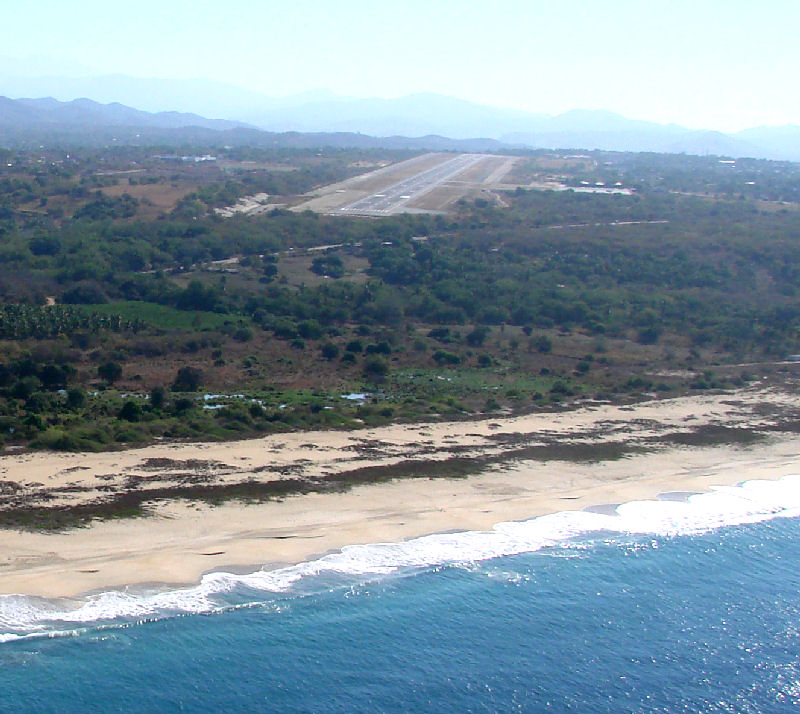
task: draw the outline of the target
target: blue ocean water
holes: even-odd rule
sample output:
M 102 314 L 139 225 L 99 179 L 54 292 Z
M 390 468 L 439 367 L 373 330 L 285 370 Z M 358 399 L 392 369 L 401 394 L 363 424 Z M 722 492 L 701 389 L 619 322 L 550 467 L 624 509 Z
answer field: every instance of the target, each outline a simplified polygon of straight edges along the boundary
M 778 482 L 752 482 L 687 499 L 624 504 L 613 514 L 579 512 L 556 514 L 519 523 L 499 524 L 493 532 L 433 536 L 402 543 L 360 547 L 292 568 L 243 576 L 214 574 L 195 587 L 165 592 L 127 591 L 67 602 L 5 597 L 0 604 L 0 710 L 55 712 L 124 711 L 428 712 L 780 712 L 800 709 L 800 476 L 790 476 Z

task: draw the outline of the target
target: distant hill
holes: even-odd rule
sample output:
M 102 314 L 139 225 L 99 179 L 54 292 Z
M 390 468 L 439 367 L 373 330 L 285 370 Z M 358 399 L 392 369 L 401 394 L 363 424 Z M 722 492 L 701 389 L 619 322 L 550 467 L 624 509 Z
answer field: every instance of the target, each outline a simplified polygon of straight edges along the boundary
M 735 134 L 690 130 L 682 126 L 630 119 L 610 111 L 576 110 L 553 116 L 492 107 L 436 94 L 416 94 L 394 99 L 361 99 L 342 97 L 325 90 L 305 92 L 282 98 L 269 98 L 225 83 L 202 80 L 152 80 L 114 75 L 84 78 L 25 77 L 3 78 L 0 65 L 0 92 L 6 87 L 57 89 L 56 99 L 0 99 L 0 140 L 18 143 L 33 140 L 33 131 L 41 140 L 101 144 L 113 141 L 159 141 L 169 145 L 201 140 L 213 144 L 224 139 L 214 135 L 186 134 L 188 127 L 224 132 L 237 128 L 262 129 L 268 133 L 249 135 L 253 143 L 288 146 L 332 146 L 415 148 L 442 150 L 489 151 L 517 147 L 710 154 L 800 161 L 800 126 L 752 128 Z M 145 111 L 141 107 L 182 108 L 204 106 L 209 112 Z M 56 100 L 83 90 L 94 99 Z M 137 109 L 110 97 L 131 97 L 141 101 Z M 184 137 L 162 133 L 163 129 L 182 130 Z M 91 126 L 95 136 L 81 137 L 79 133 Z M 139 132 L 122 132 L 121 127 L 136 127 Z M 208 120 L 207 114 L 223 118 Z M 140 129 L 159 130 L 143 134 Z M 224 143 L 238 143 L 237 137 Z
M 800 126 L 792 125 L 774 127 L 759 127 L 745 130 L 735 134 L 736 138 L 746 141 L 764 151 L 768 156 L 785 158 L 794 161 L 800 161 Z
M 600 131 L 595 130 L 547 131 L 505 134 L 502 139 L 507 143 L 543 148 L 574 148 L 640 152 L 645 151 L 663 153 L 711 154 L 730 156 L 744 156 L 760 158 L 789 158 L 785 156 L 770 155 L 769 151 L 750 142 L 718 132 L 682 130 L 678 131 L 658 125 L 648 129 L 637 128 Z
M 6 97 L 0 97 L 0 127 L 17 128 L 21 126 L 34 127 L 53 126 L 82 128 L 120 126 L 174 128 L 193 126 L 217 130 L 222 130 L 245 126 L 240 122 L 225 120 L 207 119 L 197 115 L 171 111 L 167 112 L 151 113 L 139 110 L 117 103 L 103 104 L 87 99 L 78 99 L 67 102 L 61 102 L 51 98 L 27 99 L 10 99 Z
M 344 132 L 317 133 L 285 132 L 279 133 L 260 130 L 239 122 L 207 119 L 194 114 L 174 112 L 148 113 L 118 104 L 102 104 L 84 99 L 62 102 L 52 99 L 11 99 L 0 96 L 0 146 L 32 147 L 40 144 L 66 146 L 103 146 L 113 144 L 179 146 L 189 144 L 200 144 L 213 146 L 238 145 L 297 148 L 339 147 L 346 148 L 376 148 L 480 152 L 501 150 L 508 147 L 496 139 L 454 139 L 432 135 L 413 138 L 400 136 L 380 137 Z
M 359 132 L 380 136 L 400 135 L 413 136 L 437 134 L 459 139 L 482 137 L 500 138 L 504 133 L 525 128 L 547 117 L 514 110 L 498 109 L 459 99 L 433 94 L 416 94 L 394 99 L 359 99 L 340 97 L 309 101 L 299 104 L 274 108 L 260 114 L 254 112 L 247 115 L 248 121 L 269 130 Z

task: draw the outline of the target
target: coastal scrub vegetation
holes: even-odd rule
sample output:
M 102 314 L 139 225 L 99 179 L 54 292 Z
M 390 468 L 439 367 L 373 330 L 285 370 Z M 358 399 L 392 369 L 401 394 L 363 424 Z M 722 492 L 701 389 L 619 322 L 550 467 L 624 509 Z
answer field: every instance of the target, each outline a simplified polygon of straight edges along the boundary
M 630 399 L 645 394 L 667 395 L 745 384 L 752 374 L 799 351 L 800 167 L 782 162 L 599 152 L 568 158 L 553 152 L 530 152 L 514 171 L 520 188 L 504 193 L 502 206 L 484 199 L 460 201 L 450 214 L 397 215 L 380 219 L 325 216 L 287 210 L 312 188 L 409 155 L 405 152 L 339 150 L 321 151 L 193 147 L 185 153 L 217 155 L 217 162 L 187 163 L 152 148 L 4 150 L 0 182 L 0 444 L 55 449 L 103 449 L 161 439 L 222 439 L 309 427 L 341 428 L 399 420 L 453 418 L 493 412 L 556 408 L 582 400 Z M 278 198 L 258 215 L 222 217 L 213 210 L 259 191 Z M 526 188 L 556 178 L 567 186 L 626 186 L 632 195 Z

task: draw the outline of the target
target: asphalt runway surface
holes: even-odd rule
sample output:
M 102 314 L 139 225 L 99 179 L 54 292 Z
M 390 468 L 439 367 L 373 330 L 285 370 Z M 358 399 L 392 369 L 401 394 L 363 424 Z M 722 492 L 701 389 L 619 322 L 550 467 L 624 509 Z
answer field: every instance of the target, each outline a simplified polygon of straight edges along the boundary
M 475 164 L 485 159 L 487 155 L 479 154 L 461 154 L 432 168 L 419 173 L 339 208 L 336 212 L 354 215 L 369 215 L 382 216 L 400 212 L 406 204 L 427 193 L 443 183 L 453 178 Z

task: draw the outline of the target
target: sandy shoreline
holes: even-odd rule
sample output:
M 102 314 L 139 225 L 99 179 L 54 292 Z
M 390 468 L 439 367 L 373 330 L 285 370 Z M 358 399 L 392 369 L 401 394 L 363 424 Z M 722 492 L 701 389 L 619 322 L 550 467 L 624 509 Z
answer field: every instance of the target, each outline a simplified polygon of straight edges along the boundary
M 795 432 L 800 400 L 789 391 L 752 391 L 650 402 L 631 407 L 602 405 L 566 412 L 463 422 L 391 426 L 354 432 L 306 432 L 217 444 L 172 444 L 104 454 L 29 454 L 0 456 L 0 478 L 13 497 L 3 499 L 7 508 L 71 508 L 132 491 L 148 505 L 148 517 L 93 520 L 90 525 L 53 533 L 0 529 L 0 592 L 59 597 L 147 582 L 194 584 L 203 573 L 235 565 L 296 563 L 351 544 L 394 542 L 435 532 L 490 529 L 495 523 L 596 505 L 654 498 L 667 491 L 700 491 L 753 479 L 774 479 L 800 471 L 800 436 Z M 315 490 L 337 476 L 418 464 L 422 473 L 438 463 L 476 464 L 476 474 L 447 477 L 388 479 L 337 490 Z M 312 492 L 249 504 L 233 499 L 214 506 L 191 497 L 191 488 L 222 489 L 238 484 L 282 483 L 311 483 Z M 728 443 L 753 432 L 762 437 L 756 442 Z M 623 446 L 624 452 L 589 451 Z M 581 449 L 564 452 L 564 444 Z

